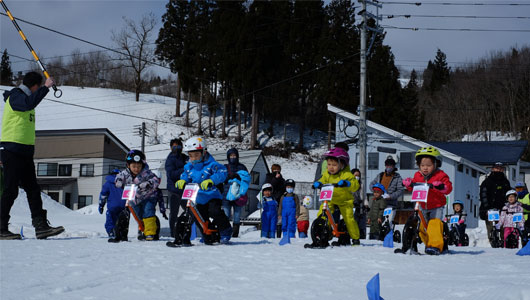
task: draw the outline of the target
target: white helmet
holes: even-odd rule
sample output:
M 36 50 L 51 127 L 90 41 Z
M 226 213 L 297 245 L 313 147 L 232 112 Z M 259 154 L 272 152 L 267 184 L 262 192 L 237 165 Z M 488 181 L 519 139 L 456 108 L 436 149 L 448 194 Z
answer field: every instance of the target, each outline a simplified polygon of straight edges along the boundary
M 517 191 L 516 191 L 512 189 L 512 190 L 507 191 L 506 196 L 505 194 L 506 198 L 510 197 L 508 196 L 514 194 L 516 197 L 517 199 L 518 193 L 517 195 Z
M 271 189 L 272 191 L 273 187 L 270 183 L 265 183 L 264 185 L 263 183 L 262 190 L 262 191 L 266 189 Z
M 305 196 L 302 201 L 303 206 L 307 208 L 310 207 L 311 207 L 312 203 L 312 198 L 309 196 Z
M 194 136 L 185 141 L 185 142 L 183 146 L 183 151 L 187 152 L 192 151 L 202 150 L 204 152 L 206 149 L 206 143 L 204 139 L 202 137 Z

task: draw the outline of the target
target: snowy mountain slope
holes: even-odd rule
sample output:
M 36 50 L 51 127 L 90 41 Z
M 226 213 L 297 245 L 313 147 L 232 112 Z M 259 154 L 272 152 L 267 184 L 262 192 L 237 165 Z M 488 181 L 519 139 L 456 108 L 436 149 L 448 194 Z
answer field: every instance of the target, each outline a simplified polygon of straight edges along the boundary
M 157 168 L 163 164 L 169 152 L 169 142 L 172 138 L 179 137 L 185 139 L 196 134 L 197 128 L 198 116 L 196 103 L 190 103 L 190 122 L 193 127 L 183 127 L 187 101 L 181 101 L 181 117 L 174 118 L 176 98 L 147 94 L 141 94 L 140 101 L 136 103 L 134 93 L 111 89 L 91 88 L 83 88 L 67 86 L 61 86 L 64 95 L 58 99 L 50 92 L 36 110 L 36 130 L 45 130 L 91 128 L 107 128 L 130 148 L 141 148 L 141 137 L 137 135 L 138 130 L 133 129 L 145 121 L 150 134 L 146 139 L 146 153 L 149 164 L 152 169 Z M 232 147 L 240 149 L 248 149 L 250 137 L 250 127 L 246 129 L 242 125 L 242 132 L 244 143 L 239 143 L 234 140 L 237 135 L 237 126 L 233 124 L 226 128 L 229 139 L 211 138 L 207 137 L 208 149 L 212 151 L 227 150 Z M 312 181 L 316 164 L 305 161 L 304 157 L 287 160 L 277 157 L 270 157 L 277 163 L 281 163 L 285 171 L 292 171 L 289 177 L 299 181 Z M 310 153 L 318 155 L 323 153 L 328 139 L 322 132 L 317 132 L 312 135 L 306 134 L 305 139 L 305 147 L 313 149 Z M 261 146 L 268 146 L 283 142 L 283 126 L 278 125 L 274 128 L 276 136 L 271 138 L 261 130 L 258 135 L 258 141 Z M 286 126 L 287 140 L 296 143 L 298 139 L 297 127 L 293 125 Z M 208 112 L 205 105 L 203 111 L 202 128 L 208 134 Z M 217 125 L 217 131 L 213 135 L 220 136 L 222 115 L 218 112 L 215 121 Z M 0 91 L 13 89 L 8 86 L 0 86 Z M 3 114 L 4 104 L 0 108 L 0 114 Z M 155 140 L 155 128 L 158 141 Z
M 375 273 L 380 273 L 382 298 L 395 300 L 404 299 L 530 299 L 530 287 L 527 283 L 530 258 L 517 256 L 514 249 L 492 249 L 488 247 L 450 247 L 451 254 L 435 257 L 394 254 L 392 249 L 382 247 L 381 242 L 362 240 L 360 247 L 343 247 L 320 250 L 303 248 L 303 244 L 309 240 L 293 239 L 291 245 L 279 246 L 278 239 L 261 239 L 257 231 L 244 227 L 242 236 L 227 246 L 206 246 L 194 241 L 195 246 L 188 248 L 169 248 L 165 246 L 168 236 L 157 242 L 140 242 L 135 239 L 135 224 L 131 221 L 129 236 L 131 241 L 117 244 L 108 244 L 104 231 L 104 215 L 97 214 L 95 205 L 76 211 L 71 211 L 59 205 L 43 194 L 44 204 L 52 224 L 65 226 L 67 232 L 48 240 L 34 240 L 25 194 L 21 192 L 13 208 L 10 229 L 18 232 L 23 225 L 27 239 L 20 241 L 0 241 L 0 300 L 37 299 L 113 299 L 117 300 L 148 299 L 216 299 L 220 300 L 257 299 L 366 299 L 366 284 Z M 162 220 L 163 232 L 167 232 L 167 221 Z M 485 239 L 485 234 L 479 234 L 480 239 Z

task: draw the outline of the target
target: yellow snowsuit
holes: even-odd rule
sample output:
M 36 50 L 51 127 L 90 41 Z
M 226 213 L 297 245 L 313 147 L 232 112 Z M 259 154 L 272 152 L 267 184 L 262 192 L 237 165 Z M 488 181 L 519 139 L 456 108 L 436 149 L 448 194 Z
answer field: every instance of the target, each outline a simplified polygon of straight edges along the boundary
M 329 208 L 332 214 L 336 205 L 339 208 L 340 212 L 343 217 L 349 234 L 352 239 L 359 239 L 360 235 L 358 226 L 353 216 L 353 204 L 354 200 L 353 193 L 357 191 L 360 186 L 358 182 L 350 171 L 345 169 L 334 175 L 330 175 L 326 170 L 322 177 L 317 181 L 323 184 L 335 184 L 342 180 L 350 182 L 350 187 L 335 187 L 333 193 L 332 199 Z M 322 214 L 322 204 L 318 213 L 318 215 Z

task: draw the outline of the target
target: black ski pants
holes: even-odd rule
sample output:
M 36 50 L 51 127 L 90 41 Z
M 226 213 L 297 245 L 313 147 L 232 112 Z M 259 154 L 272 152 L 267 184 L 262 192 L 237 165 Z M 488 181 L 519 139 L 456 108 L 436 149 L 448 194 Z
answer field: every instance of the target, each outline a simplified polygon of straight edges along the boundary
M 231 226 L 228 218 L 222 209 L 222 203 L 221 199 L 211 199 L 208 203 L 204 204 L 197 204 L 197 209 L 201 215 L 206 222 L 210 217 L 213 219 L 213 223 L 218 227 L 219 232 L 223 231 Z
M 26 192 L 32 219 L 45 215 L 42 206 L 42 200 L 40 194 L 40 188 L 37 182 L 33 157 L 25 156 L 5 150 L 0 152 L 4 169 L 4 178 L 5 188 L 0 201 L 0 225 L 2 230 L 7 230 L 10 217 L 10 211 L 18 194 L 19 187 L 22 187 Z
M 169 210 L 170 208 L 169 217 L 169 228 L 170 226 L 171 237 L 174 237 L 174 231 L 176 222 L 179 215 L 179 208 L 182 207 L 184 212 L 186 207 L 187 201 L 181 201 L 182 196 L 182 192 L 178 193 L 170 192 L 169 195 Z

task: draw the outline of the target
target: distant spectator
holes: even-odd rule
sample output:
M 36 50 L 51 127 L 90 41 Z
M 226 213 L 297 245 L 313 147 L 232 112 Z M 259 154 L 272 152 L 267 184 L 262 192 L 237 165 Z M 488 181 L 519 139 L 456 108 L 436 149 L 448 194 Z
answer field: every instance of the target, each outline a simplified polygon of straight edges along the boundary
M 170 142 L 171 152 L 167 157 L 165 164 L 165 168 L 167 176 L 167 189 L 169 193 L 169 206 L 170 210 L 169 219 L 169 224 L 171 237 L 174 237 L 174 232 L 179 210 L 179 205 L 185 207 L 187 201 L 181 201 L 183 191 L 176 188 L 175 184 L 179 179 L 184 170 L 184 166 L 188 161 L 188 156 L 182 153 L 183 144 L 181 139 L 172 139 Z
M 272 197 L 278 202 L 281 197 L 286 191 L 285 186 L 285 180 L 281 174 L 281 166 L 277 164 L 273 164 L 271 167 L 271 173 L 266 174 L 266 183 L 270 183 L 273 188 L 272 193 Z M 281 224 L 277 224 L 277 237 L 280 238 L 282 233 L 281 228 Z
M 399 173 L 397 173 L 396 162 L 390 155 L 385 161 L 385 170 L 377 175 L 374 179 L 370 184 L 371 189 L 376 183 L 381 183 L 385 188 L 389 198 L 386 199 L 386 204 L 391 207 L 396 207 L 398 199 L 403 195 L 403 186 L 402 179 Z
M 354 218 L 358 225 L 360 232 L 360 239 L 366 239 L 366 230 L 367 212 L 369 209 L 369 204 L 368 200 L 364 197 L 362 197 L 362 190 L 361 173 L 359 169 L 352 169 L 352 173 L 359 183 L 360 187 L 353 195 L 354 197 L 354 207 L 355 209 L 354 214 Z
M 527 235 L 530 235 L 530 220 L 529 216 L 530 212 L 530 195 L 527 188 L 526 184 L 523 182 L 518 182 L 515 186 L 518 196 L 518 200 L 521 204 L 523 208 L 523 213 L 525 221 L 525 226 Z
M 239 153 L 236 148 L 232 148 L 227 151 L 227 156 L 228 164 L 224 164 L 227 169 L 227 177 L 224 183 L 223 199 L 222 203 L 222 207 L 226 215 L 230 220 L 232 208 L 234 212 L 233 219 L 233 232 L 232 237 L 238 237 L 239 233 L 240 225 L 240 221 L 241 207 L 247 204 L 248 198 L 246 193 L 238 199 L 234 201 L 230 201 L 227 199 L 227 195 L 231 186 L 228 181 L 231 180 L 236 179 L 240 181 L 242 180 L 241 175 L 237 174 L 241 171 L 246 172 L 247 177 L 251 177 L 248 174 L 248 170 L 245 165 L 241 164 L 239 161 Z
M 480 186 L 480 202 L 479 215 L 482 220 L 485 220 L 487 229 L 488 237 L 490 237 L 493 226 L 492 222 L 487 221 L 487 211 L 491 209 L 496 209 L 500 212 L 505 204 L 507 191 L 511 190 L 510 184 L 504 173 L 505 169 L 503 162 L 497 162 L 492 167 L 491 173 L 485 179 Z M 500 235 L 503 235 L 502 230 Z M 493 242 L 490 239 L 490 244 Z

